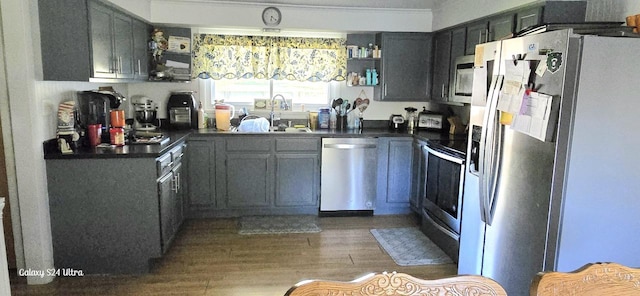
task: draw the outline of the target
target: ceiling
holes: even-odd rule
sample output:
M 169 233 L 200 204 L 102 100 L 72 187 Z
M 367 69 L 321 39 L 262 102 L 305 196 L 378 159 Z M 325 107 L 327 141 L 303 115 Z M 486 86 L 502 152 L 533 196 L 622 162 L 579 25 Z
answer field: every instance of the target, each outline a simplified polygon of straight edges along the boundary
M 184 1 L 209 2 L 254 4 L 265 5 L 289 5 L 300 6 L 323 7 L 346 7 L 365 8 L 398 9 L 430 9 L 434 8 L 434 4 L 443 2 L 447 0 L 352 0 L 348 1 L 342 0 L 153 0 L 156 1 Z

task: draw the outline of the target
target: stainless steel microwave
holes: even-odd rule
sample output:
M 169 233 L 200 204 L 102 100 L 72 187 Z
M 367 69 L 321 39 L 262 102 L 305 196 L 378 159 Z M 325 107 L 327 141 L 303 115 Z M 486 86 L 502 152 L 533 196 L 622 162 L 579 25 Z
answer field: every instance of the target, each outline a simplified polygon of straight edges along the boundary
M 449 99 L 453 102 L 466 103 L 471 103 L 471 99 L 473 84 L 473 77 L 474 55 L 469 55 L 467 56 L 462 56 L 455 59 L 455 65 L 453 78 L 452 85 L 452 95 Z

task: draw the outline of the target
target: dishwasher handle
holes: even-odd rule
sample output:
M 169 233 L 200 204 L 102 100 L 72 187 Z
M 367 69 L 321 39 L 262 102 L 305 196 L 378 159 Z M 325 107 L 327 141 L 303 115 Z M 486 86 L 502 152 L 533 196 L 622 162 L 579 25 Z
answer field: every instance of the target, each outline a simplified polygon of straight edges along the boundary
M 339 149 L 344 149 L 348 150 L 353 149 L 373 149 L 377 148 L 377 144 L 324 144 L 323 146 L 324 148 Z

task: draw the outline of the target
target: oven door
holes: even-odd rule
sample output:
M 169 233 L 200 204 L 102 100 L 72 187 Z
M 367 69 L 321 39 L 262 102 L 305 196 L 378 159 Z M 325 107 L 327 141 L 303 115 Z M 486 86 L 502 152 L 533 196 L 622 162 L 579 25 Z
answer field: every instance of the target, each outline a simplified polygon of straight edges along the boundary
M 464 180 L 465 160 L 454 155 L 430 146 L 424 146 L 426 153 L 426 181 L 425 196 L 423 206 L 430 217 L 429 218 L 439 224 L 450 232 L 459 235 L 460 231 L 461 208 Z

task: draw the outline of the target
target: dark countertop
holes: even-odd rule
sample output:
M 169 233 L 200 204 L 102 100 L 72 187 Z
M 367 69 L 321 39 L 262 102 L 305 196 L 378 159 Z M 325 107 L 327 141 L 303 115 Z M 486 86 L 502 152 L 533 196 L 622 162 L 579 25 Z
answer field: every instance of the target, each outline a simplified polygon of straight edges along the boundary
M 119 147 L 98 148 L 94 147 L 80 147 L 72 154 L 61 154 L 58 149 L 56 139 L 47 140 L 44 144 L 44 159 L 81 159 L 104 158 L 131 158 L 158 157 L 173 148 L 180 142 L 192 137 L 193 139 L 216 136 L 234 136 L 245 135 L 271 137 L 275 136 L 298 137 L 413 137 L 427 142 L 436 147 L 443 147 L 464 158 L 467 146 L 466 134 L 460 135 L 452 135 L 435 131 L 419 130 L 412 132 L 390 130 L 386 128 L 366 128 L 362 131 L 352 130 L 316 130 L 312 132 L 281 132 L 259 133 L 249 133 L 218 131 L 214 129 L 186 130 L 182 131 L 161 131 L 170 138 L 166 144 L 132 144 Z
M 192 131 L 186 131 L 161 131 L 170 139 L 166 143 L 160 144 L 133 144 L 117 147 L 79 147 L 74 153 L 66 154 L 62 154 L 58 149 L 56 139 L 45 141 L 44 146 L 44 159 L 88 159 L 111 158 L 155 158 L 165 153 L 173 148 L 179 143 L 185 141 Z

